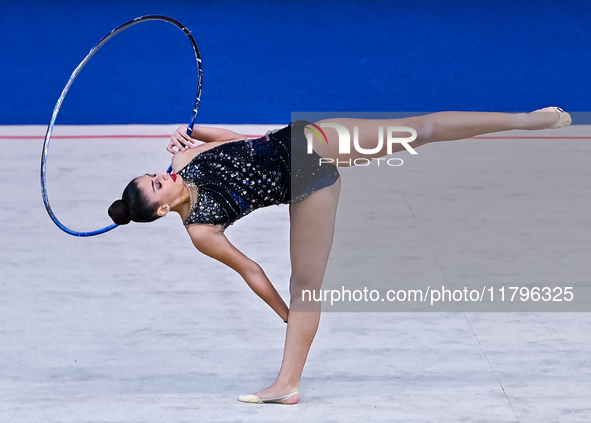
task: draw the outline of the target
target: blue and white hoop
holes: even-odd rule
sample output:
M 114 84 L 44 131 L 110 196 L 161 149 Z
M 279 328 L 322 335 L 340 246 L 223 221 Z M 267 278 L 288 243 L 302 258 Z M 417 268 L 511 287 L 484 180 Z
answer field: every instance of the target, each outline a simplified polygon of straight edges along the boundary
M 47 170 L 46 169 L 49 144 L 56 119 L 66 95 L 74 81 L 82 69 L 94 54 L 108 41 L 117 34 L 126 29 L 141 22 L 157 20 L 164 21 L 172 24 L 181 29 L 191 42 L 194 51 L 197 64 L 198 76 L 198 82 L 196 95 L 196 99 L 187 132 L 190 135 L 192 131 L 197 115 L 200 104 L 201 91 L 202 87 L 202 70 L 200 54 L 196 43 L 191 33 L 184 25 L 172 18 L 162 15 L 147 15 L 136 18 L 117 27 L 93 46 L 89 52 L 72 73 L 59 98 L 54 108 L 50 122 L 45 136 L 41 161 L 41 181 L 42 195 L 46 210 L 53 221 L 61 230 L 71 235 L 81 237 L 87 237 L 101 234 L 109 231 L 118 226 L 116 223 L 98 230 L 87 232 L 80 232 L 72 230 L 61 223 L 57 218 L 50 207 L 47 190 L 46 177 Z M 171 168 L 167 171 L 170 172 Z

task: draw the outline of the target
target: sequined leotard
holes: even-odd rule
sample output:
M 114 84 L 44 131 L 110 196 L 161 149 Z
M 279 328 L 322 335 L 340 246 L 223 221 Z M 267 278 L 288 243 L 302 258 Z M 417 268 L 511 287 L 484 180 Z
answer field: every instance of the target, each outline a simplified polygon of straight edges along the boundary
M 199 224 L 212 224 L 226 228 L 240 218 L 259 208 L 273 205 L 294 203 L 302 200 L 314 192 L 335 183 L 339 176 L 338 170 L 334 165 L 326 163 L 319 164 L 320 157 L 315 153 L 307 155 L 303 129 L 309 122 L 299 120 L 280 130 L 269 132 L 264 137 L 225 143 L 200 153 L 186 166 L 178 172 L 191 192 L 191 211 L 184 225 Z

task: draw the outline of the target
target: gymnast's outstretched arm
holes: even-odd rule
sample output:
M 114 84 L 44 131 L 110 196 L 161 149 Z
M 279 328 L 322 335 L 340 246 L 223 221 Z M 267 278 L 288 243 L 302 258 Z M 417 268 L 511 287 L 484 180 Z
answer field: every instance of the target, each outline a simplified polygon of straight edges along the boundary
M 223 233 L 221 229 L 212 225 L 198 224 L 188 226 L 187 230 L 196 248 L 201 252 L 225 264 L 239 273 L 254 292 L 270 306 L 284 321 L 288 321 L 288 308 L 287 306 L 260 266 L 241 252 L 233 245 L 229 241 Z
M 187 133 L 188 125 L 181 125 L 171 137 L 167 150 L 173 154 L 178 151 L 184 151 L 185 149 L 197 146 L 195 140 L 207 143 L 212 142 L 227 142 L 245 139 L 245 136 L 230 130 L 218 128 L 199 126 L 194 126 L 190 137 Z M 174 146 L 179 150 L 173 150 Z

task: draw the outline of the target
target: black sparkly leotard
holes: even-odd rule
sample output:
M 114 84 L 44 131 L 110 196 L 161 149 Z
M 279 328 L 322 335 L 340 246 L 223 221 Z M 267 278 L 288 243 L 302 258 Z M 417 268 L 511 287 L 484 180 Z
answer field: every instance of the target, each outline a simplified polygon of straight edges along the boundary
M 303 200 L 317 190 L 334 184 L 340 176 L 335 165 L 324 163 L 320 166 L 318 153 L 307 154 L 306 149 L 307 145 L 303 129 L 309 122 L 299 120 L 280 130 L 268 132 L 265 136 L 257 139 L 248 139 L 225 143 L 200 153 L 186 166 L 178 172 L 191 191 L 191 211 L 184 225 L 199 224 L 211 224 L 226 228 L 240 218 L 259 208 L 273 205 L 294 203 Z

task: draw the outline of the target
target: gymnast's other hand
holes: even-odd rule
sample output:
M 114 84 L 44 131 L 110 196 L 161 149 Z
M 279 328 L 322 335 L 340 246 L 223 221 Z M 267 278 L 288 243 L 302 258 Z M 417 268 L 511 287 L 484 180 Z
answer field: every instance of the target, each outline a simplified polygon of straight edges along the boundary
M 192 148 L 196 146 L 196 140 L 192 139 L 187 133 L 188 125 L 182 125 L 177 129 L 171 137 L 170 141 L 167 147 L 167 151 L 169 151 L 172 155 L 180 151 L 184 151 L 188 148 Z

